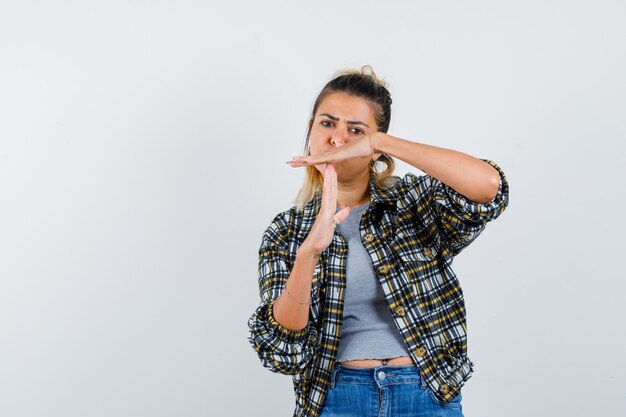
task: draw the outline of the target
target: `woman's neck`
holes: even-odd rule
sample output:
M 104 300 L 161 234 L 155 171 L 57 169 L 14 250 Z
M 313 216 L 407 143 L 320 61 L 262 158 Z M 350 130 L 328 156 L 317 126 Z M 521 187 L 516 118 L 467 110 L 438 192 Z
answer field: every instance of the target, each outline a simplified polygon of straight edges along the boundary
M 337 208 L 342 208 L 346 207 L 355 208 L 360 206 L 368 202 L 370 198 L 369 187 L 369 176 L 366 181 L 361 179 L 356 181 L 346 182 L 338 182 L 337 187 Z

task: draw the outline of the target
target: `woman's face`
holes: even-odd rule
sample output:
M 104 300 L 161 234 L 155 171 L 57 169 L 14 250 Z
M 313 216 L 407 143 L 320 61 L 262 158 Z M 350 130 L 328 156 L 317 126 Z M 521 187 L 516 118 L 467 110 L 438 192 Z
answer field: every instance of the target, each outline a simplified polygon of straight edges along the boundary
M 375 113 L 372 105 L 365 99 L 343 93 L 331 93 L 319 105 L 313 120 L 309 138 L 309 144 L 312 156 L 318 155 L 333 148 L 345 145 L 351 141 L 378 130 Z M 348 180 L 365 171 L 369 174 L 369 164 L 372 158 L 352 158 L 335 164 L 338 179 Z M 324 165 L 316 165 L 317 169 L 322 173 Z

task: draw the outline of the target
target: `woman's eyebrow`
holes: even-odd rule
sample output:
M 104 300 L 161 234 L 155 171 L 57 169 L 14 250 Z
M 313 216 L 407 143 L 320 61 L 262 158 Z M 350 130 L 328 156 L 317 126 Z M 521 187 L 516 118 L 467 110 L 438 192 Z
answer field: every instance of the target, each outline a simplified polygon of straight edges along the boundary
M 363 125 L 369 128 L 369 127 L 366 123 L 359 121 L 347 121 L 348 124 L 359 125 Z M 323 116 L 325 116 L 329 118 L 334 121 L 338 121 L 339 119 L 339 118 L 326 113 L 324 113 L 320 115 Z

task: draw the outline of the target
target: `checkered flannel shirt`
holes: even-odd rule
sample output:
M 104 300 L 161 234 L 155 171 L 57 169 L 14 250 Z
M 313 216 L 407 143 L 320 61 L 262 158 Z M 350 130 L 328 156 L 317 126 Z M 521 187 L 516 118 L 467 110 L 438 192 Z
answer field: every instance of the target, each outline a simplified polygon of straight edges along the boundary
M 390 313 L 423 379 L 438 400 L 445 404 L 456 397 L 473 372 L 473 364 L 467 356 L 466 318 L 463 291 L 452 267 L 453 258 L 476 238 L 484 230 L 486 223 L 497 218 L 508 205 L 509 186 L 504 173 L 498 165 L 488 159 L 482 159 L 500 172 L 500 185 L 496 196 L 487 203 L 474 202 L 429 175 L 417 176 L 409 172 L 402 178 L 394 176 L 394 185 L 378 188 L 373 172 L 370 176 L 370 205 L 364 213 L 359 228 L 363 245 L 370 256 L 373 267 L 388 303 Z M 250 331 L 248 339 L 261 360 L 263 366 L 271 371 L 292 376 L 295 394 L 295 416 L 317 417 L 324 403 L 338 347 L 346 281 L 347 242 L 340 234 L 335 233 L 330 246 L 323 251 L 313 272 L 309 321 L 304 329 L 297 331 L 284 328 L 273 317 L 272 306 L 283 290 L 294 264 L 297 250 L 310 232 L 321 204 L 320 192 L 299 212 L 294 207 L 277 215 L 264 233 L 259 251 L 259 277 L 260 303 L 248 321 Z

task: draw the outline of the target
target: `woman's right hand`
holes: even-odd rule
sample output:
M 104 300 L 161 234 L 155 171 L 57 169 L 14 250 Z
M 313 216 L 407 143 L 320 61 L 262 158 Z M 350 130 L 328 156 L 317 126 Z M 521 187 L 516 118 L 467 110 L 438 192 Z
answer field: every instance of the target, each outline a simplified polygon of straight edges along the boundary
M 313 226 L 308 236 L 303 243 L 301 247 L 311 250 L 315 253 L 320 253 L 329 246 L 332 241 L 336 224 L 340 223 L 347 218 L 350 212 L 350 208 L 346 207 L 336 213 L 337 203 L 337 175 L 333 164 L 327 164 L 323 173 L 324 181 L 322 189 L 322 195 L 321 206 Z

